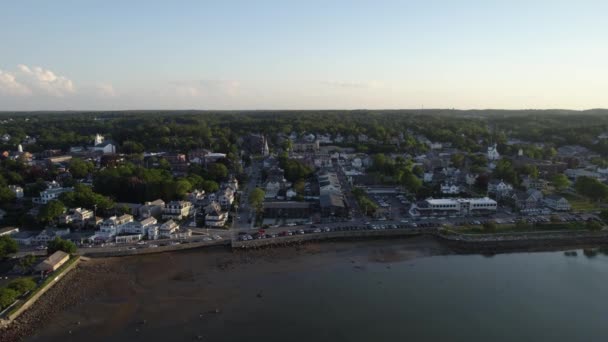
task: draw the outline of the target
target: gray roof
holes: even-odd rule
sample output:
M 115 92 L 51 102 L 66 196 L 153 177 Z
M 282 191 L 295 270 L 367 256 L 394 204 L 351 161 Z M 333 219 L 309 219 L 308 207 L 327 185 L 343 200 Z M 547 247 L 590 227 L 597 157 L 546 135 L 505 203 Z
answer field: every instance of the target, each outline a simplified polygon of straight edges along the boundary
M 334 193 L 325 193 L 320 196 L 320 206 L 323 207 L 344 207 L 345 205 L 342 197 Z
M 555 201 L 559 201 L 566 198 L 562 197 L 564 196 L 556 195 L 548 195 L 544 198 L 549 199 Z

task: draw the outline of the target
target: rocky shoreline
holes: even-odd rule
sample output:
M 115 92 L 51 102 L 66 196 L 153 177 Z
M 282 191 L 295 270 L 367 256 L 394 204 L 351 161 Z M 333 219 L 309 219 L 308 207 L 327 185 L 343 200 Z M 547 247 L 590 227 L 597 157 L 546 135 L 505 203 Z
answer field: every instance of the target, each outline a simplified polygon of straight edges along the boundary
M 37 328 L 45 324 L 49 317 L 53 317 L 53 314 L 77 304 L 85 302 L 92 293 L 95 288 L 95 274 L 102 272 L 108 273 L 111 270 L 102 263 L 96 264 L 86 264 L 89 262 L 83 262 L 65 276 L 39 299 L 33 307 L 25 311 L 14 321 L 0 333 L 0 341 L 19 341 L 33 334 Z M 78 321 L 73 323 L 77 325 Z

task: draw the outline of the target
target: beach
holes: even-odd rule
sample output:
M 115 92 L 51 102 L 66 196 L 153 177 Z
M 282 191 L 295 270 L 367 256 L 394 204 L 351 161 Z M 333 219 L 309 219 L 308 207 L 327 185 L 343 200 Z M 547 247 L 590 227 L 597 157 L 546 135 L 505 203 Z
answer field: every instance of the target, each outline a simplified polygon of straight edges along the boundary
M 82 263 L 12 324 L 0 337 L 0 341 L 15 341 L 26 338 L 34 341 L 63 336 L 74 340 L 91 339 L 104 340 L 120 331 L 145 332 L 147 326 L 185 322 L 192 318 L 218 320 L 231 305 L 239 305 L 232 300 L 241 297 L 244 291 L 251 293 L 250 298 L 262 299 L 273 276 L 277 274 L 296 274 L 300 271 L 324 267 L 324 258 L 328 256 L 339 259 L 356 267 L 363 267 L 368 262 L 389 263 L 446 252 L 445 248 L 432 239 L 418 237 L 410 239 L 321 243 L 313 243 L 295 246 L 242 251 L 231 251 L 222 247 L 128 257 L 91 259 Z M 171 322 L 166 322 L 165 314 L 171 311 Z M 260 285 L 248 287 L 247 283 Z

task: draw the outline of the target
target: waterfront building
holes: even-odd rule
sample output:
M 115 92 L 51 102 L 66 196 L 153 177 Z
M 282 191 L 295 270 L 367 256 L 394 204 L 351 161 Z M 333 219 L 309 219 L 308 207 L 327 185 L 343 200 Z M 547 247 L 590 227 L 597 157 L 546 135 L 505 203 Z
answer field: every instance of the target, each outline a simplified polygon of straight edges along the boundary
M 415 217 L 417 216 L 438 215 L 461 215 L 482 214 L 495 212 L 497 209 L 497 202 L 494 200 L 487 197 L 482 198 L 446 198 L 436 199 L 430 198 L 413 204 L 409 211 L 410 215 Z

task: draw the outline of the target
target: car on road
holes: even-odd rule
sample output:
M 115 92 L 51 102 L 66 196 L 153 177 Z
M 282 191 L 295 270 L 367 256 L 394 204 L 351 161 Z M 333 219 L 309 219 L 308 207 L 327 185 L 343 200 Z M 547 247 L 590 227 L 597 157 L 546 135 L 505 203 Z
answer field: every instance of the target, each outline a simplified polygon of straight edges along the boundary
M 151 244 L 147 246 L 149 247 L 147 248 L 156 248 L 159 246 L 155 244 Z
M 313 233 L 319 233 L 322 231 L 318 228 L 316 229 L 315 230 L 314 228 Z

